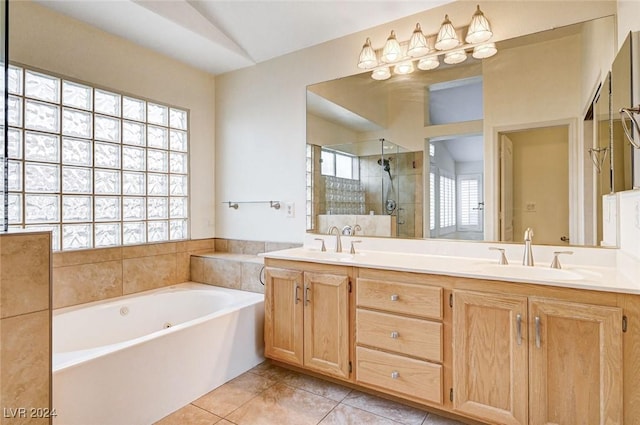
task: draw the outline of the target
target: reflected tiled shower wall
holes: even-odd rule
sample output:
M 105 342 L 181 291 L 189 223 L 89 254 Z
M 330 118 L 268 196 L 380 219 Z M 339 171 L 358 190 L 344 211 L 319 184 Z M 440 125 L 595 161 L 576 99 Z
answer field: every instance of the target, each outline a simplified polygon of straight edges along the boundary
M 423 152 L 410 152 L 391 155 L 390 168 L 393 181 L 393 186 L 389 189 L 389 177 L 378 162 L 380 155 L 365 156 L 360 158 L 360 170 L 361 180 L 365 190 L 366 213 L 372 211 L 377 215 L 385 214 L 384 205 L 388 197 L 396 201 L 398 207 L 394 213 L 397 217 L 397 236 L 401 237 L 418 238 L 423 238 Z
M 51 408 L 51 312 L 50 251 L 51 241 L 49 232 L 33 232 L 29 233 L 0 234 L 0 407 L 3 413 L 0 417 L 0 424 L 51 424 L 51 417 L 46 417 Z

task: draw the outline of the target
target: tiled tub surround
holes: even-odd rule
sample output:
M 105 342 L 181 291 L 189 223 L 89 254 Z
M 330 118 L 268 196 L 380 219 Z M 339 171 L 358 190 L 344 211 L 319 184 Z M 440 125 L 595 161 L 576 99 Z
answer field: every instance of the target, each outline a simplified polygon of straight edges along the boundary
M 3 413 L 0 417 L 0 424 L 50 424 L 51 392 L 50 340 L 51 334 L 50 237 L 48 232 L 25 232 L 23 233 L 0 234 L 0 405 Z
M 203 239 L 195 240 L 86 250 L 57 252 L 53 253 L 53 308 L 61 308 L 116 297 L 184 282 L 189 280 L 256 292 L 263 292 L 255 278 L 259 272 L 262 260 L 257 254 L 299 246 L 301 244 L 257 241 L 247 241 L 223 239 Z M 202 271 L 215 268 L 216 273 L 223 270 L 228 276 L 220 275 L 214 279 L 211 274 L 199 274 L 201 269 L 197 259 L 195 269 L 191 263 L 191 256 L 215 253 L 227 259 L 232 259 L 231 254 L 245 256 L 232 258 L 241 261 L 236 265 L 210 263 Z M 239 281 L 240 275 L 253 280 Z
M 265 259 L 257 255 L 267 252 L 297 247 L 301 244 L 217 239 L 215 243 L 215 251 L 195 253 L 191 256 L 190 273 L 190 280 L 202 283 L 260 293 L 264 293 L 264 286 L 261 282 L 261 273 Z
M 53 402 L 59 414 L 53 424 L 68 425 L 98 424 L 102 425 L 147 424 L 157 420 L 248 370 L 263 361 L 262 333 L 264 312 L 263 295 L 194 283 L 184 283 L 128 296 L 58 310 L 54 313 Z
M 196 240 L 120 247 L 75 251 L 57 252 L 53 254 L 53 308 L 59 308 L 101 300 L 167 286 L 190 280 L 190 256 L 202 252 L 210 252 L 214 250 L 215 243 L 214 239 Z

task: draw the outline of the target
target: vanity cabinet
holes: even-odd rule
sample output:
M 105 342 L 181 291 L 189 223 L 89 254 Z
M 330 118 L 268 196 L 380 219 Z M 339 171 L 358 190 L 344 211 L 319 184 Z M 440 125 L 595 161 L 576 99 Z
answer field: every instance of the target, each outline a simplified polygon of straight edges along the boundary
M 443 301 L 443 289 L 440 287 L 358 277 L 357 281 L 355 326 L 356 344 L 356 382 L 361 385 L 418 402 L 441 405 L 443 401 Z
M 349 306 L 350 276 L 343 271 L 306 271 L 273 267 L 265 267 L 265 356 L 277 360 L 342 379 L 349 379 L 350 371 L 350 329 Z
M 526 324 L 527 320 L 527 298 L 523 296 L 512 296 L 461 291 L 454 291 L 453 302 L 453 407 L 456 411 L 476 417 L 507 425 L 527 425 L 528 401 L 528 344 Z
M 494 423 L 532 425 L 561 424 L 622 424 L 622 308 L 603 306 L 534 297 L 505 295 L 461 290 L 453 290 L 453 409 L 457 412 Z

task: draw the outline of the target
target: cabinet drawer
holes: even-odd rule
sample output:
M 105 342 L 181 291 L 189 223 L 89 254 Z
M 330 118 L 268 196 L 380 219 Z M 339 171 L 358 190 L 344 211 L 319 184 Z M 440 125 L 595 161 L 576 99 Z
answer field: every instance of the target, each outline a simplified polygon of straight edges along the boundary
M 442 302 L 443 292 L 442 288 L 432 286 L 409 284 L 369 279 L 359 278 L 357 287 L 356 302 L 359 307 L 366 307 L 429 318 L 442 319 Z
M 375 387 L 387 392 L 392 391 L 414 400 L 442 404 L 442 366 L 423 361 L 408 358 L 361 347 L 356 347 L 357 364 L 356 371 L 356 379 L 358 383 Z
M 442 362 L 442 323 L 432 322 L 426 320 L 403 317 L 389 314 L 357 309 L 356 314 L 356 342 L 362 344 L 438 362 Z

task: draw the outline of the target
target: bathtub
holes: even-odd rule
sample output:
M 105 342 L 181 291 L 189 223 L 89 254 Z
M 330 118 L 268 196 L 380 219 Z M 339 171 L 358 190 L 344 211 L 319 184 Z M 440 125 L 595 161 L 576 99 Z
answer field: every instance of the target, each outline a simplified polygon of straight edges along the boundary
M 263 361 L 263 341 L 264 295 L 196 283 L 188 282 L 169 287 L 53 311 L 53 404 L 57 414 L 54 425 L 142 425 L 151 424 Z

